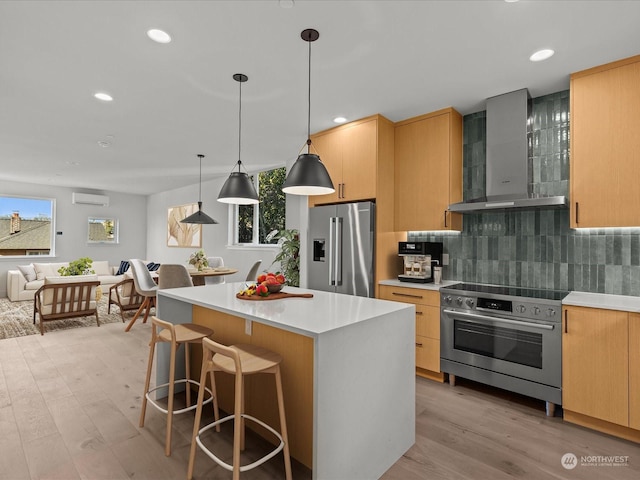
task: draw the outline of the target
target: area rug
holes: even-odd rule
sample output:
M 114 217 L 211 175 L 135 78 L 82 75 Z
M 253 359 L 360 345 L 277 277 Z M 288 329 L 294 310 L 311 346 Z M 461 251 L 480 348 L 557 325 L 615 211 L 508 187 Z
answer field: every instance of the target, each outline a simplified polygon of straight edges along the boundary
M 0 339 L 31 335 L 36 334 L 40 334 L 38 317 L 36 315 L 36 325 L 33 324 L 33 300 L 14 302 L 9 301 L 8 298 L 0 298 Z M 49 332 L 67 329 L 85 327 L 96 327 L 96 320 L 94 315 L 91 316 L 49 321 L 45 323 L 45 335 Z M 98 314 L 101 325 L 109 323 L 122 322 L 118 306 L 112 306 L 110 315 L 107 313 L 108 305 L 107 295 L 103 295 L 98 304 Z M 125 315 L 127 322 L 134 312 L 128 312 L 129 316 Z

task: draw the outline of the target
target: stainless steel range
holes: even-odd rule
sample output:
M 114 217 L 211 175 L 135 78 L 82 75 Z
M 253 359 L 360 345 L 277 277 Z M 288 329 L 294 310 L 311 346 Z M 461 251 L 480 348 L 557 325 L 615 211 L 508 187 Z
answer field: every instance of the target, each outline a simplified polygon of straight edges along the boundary
M 547 415 L 553 416 L 556 405 L 562 405 L 561 381 L 562 376 L 561 301 L 569 292 L 461 283 L 439 289 L 441 296 L 441 370 L 449 375 L 451 384 L 455 384 L 455 375 L 546 401 Z

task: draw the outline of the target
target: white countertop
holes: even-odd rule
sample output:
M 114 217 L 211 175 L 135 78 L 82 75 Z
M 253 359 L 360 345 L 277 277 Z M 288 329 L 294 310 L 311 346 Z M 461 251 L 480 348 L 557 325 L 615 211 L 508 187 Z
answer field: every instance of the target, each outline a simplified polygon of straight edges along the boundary
M 633 312 L 640 312 L 640 296 L 617 295 L 574 291 L 563 299 L 562 304 L 564 305 L 579 306 Z M 438 291 L 442 287 L 448 286 L 461 282 L 459 281 L 444 281 L 440 284 L 436 285 L 432 283 L 422 283 L 400 282 L 397 278 L 379 281 L 379 285 L 386 285 Z
M 634 312 L 640 312 L 640 297 L 623 295 L 606 294 L 572 291 L 563 300 L 562 305 L 578 306 Z
M 386 280 L 379 281 L 379 285 L 384 285 L 401 287 L 421 289 L 427 290 L 438 291 L 440 288 L 456 284 L 462 282 L 458 281 L 454 281 L 444 280 L 439 284 L 429 283 L 424 283 L 402 282 L 396 279 L 390 279 Z
M 237 299 L 235 294 L 245 287 L 245 282 L 235 282 L 222 284 L 159 290 L 158 295 L 167 297 L 223 312 L 298 333 L 306 336 L 315 337 L 320 334 L 401 310 L 416 308 L 411 305 L 395 302 L 286 286 L 282 291 L 292 293 L 312 293 L 314 298 L 286 298 L 274 300 L 255 301 Z

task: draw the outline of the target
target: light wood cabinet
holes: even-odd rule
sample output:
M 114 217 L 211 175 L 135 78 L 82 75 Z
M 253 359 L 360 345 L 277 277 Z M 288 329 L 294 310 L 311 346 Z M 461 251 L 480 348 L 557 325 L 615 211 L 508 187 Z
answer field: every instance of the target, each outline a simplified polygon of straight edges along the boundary
M 629 316 L 629 426 L 634 429 L 640 430 L 640 313 L 631 313 Z
M 565 307 L 563 337 L 563 405 L 565 409 L 621 425 L 628 425 L 628 410 L 629 406 L 628 391 L 628 313 L 610 310 L 576 307 Z
M 627 59 L 572 74 L 570 90 L 570 141 L 571 145 L 570 172 L 571 228 L 640 226 L 640 209 L 635 207 L 640 204 L 640 189 L 637 182 L 640 177 L 640 121 L 638 114 L 640 108 L 640 55 Z
M 315 134 L 311 136 L 312 143 L 320 156 L 328 171 L 336 190 L 333 194 L 314 196 L 309 197 L 310 206 L 317 205 L 375 199 L 377 192 L 376 186 L 378 157 L 378 125 L 380 116 L 374 116 Z
M 368 200 L 375 200 L 376 204 L 375 273 L 376 297 L 378 293 L 378 281 L 396 276 L 398 272 L 397 255 L 398 242 L 406 240 L 406 232 L 396 232 L 394 222 L 394 123 L 380 115 L 374 115 L 357 121 L 312 135 L 312 141 L 323 162 L 327 168 L 336 188 L 336 192 L 332 195 L 310 196 L 308 201 L 309 207 L 318 205 Z
M 442 110 L 396 123 L 395 135 L 395 228 L 400 231 L 419 230 L 462 230 L 462 214 L 448 212 L 448 205 L 462 201 L 462 116 L 452 108 Z
M 564 306 L 563 311 L 563 358 L 562 367 L 564 420 L 631 440 L 640 442 L 639 419 L 640 409 L 638 387 L 640 369 L 638 365 L 640 341 L 640 315 L 620 311 L 571 306 Z
M 395 301 L 414 304 L 416 309 L 416 374 L 442 382 L 444 377 L 440 370 L 440 303 L 439 292 L 417 288 L 381 285 L 379 298 Z

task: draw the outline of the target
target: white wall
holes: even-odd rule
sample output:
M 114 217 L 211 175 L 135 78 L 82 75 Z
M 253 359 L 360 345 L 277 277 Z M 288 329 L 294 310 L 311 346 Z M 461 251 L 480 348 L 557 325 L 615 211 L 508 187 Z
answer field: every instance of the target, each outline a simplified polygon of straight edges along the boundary
M 56 199 L 56 231 L 63 231 L 63 236 L 56 236 L 56 256 L 45 261 L 69 261 L 86 255 L 95 260 L 108 260 L 111 265 L 119 265 L 120 260 L 140 258 L 159 263 L 187 263 L 190 254 L 197 249 L 167 246 L 167 212 L 169 207 L 198 202 L 198 184 L 147 196 L 101 191 L 95 191 L 0 181 L 0 193 L 7 195 L 32 196 Z M 218 178 L 202 183 L 203 211 L 218 221 L 216 225 L 203 225 L 202 247 L 208 256 L 223 256 L 225 265 L 239 269 L 238 273 L 227 277 L 227 281 L 244 281 L 248 271 L 255 261 L 262 260 L 260 270 L 277 271 L 280 265 L 271 265 L 278 251 L 278 247 L 227 247 L 229 205 L 218 202 L 217 196 L 226 178 Z M 86 241 L 87 233 L 87 219 L 91 216 L 113 216 L 119 220 L 120 240 L 119 245 L 88 245 Z M 306 259 L 307 196 L 288 196 L 287 197 L 287 227 L 301 230 L 301 257 Z M 71 194 L 76 191 L 110 196 L 110 206 L 106 207 L 71 204 Z M 0 258 L 0 297 L 6 297 L 6 272 L 18 265 L 30 263 L 26 258 Z M 306 269 L 303 261 L 301 267 L 301 285 L 306 286 Z
M 64 262 L 87 256 L 95 260 L 108 260 L 110 265 L 119 265 L 121 260 L 146 257 L 147 220 L 147 197 L 145 196 L 104 191 L 93 191 L 63 187 L 37 185 L 0 180 L 0 191 L 1 195 L 48 198 L 56 199 L 55 231 L 63 233 L 55 236 L 55 257 L 33 257 L 33 260 L 22 257 L 0 257 L 0 297 L 6 297 L 6 272 L 20 265 L 31 263 L 36 258 L 44 262 Z M 116 218 L 119 222 L 119 244 L 113 245 L 87 244 L 88 220 L 90 216 L 103 216 Z M 110 196 L 110 206 L 72 205 L 71 200 L 73 191 Z
M 202 182 L 202 210 L 220 223 L 202 226 L 202 248 L 208 256 L 219 256 L 223 257 L 225 265 L 239 270 L 237 274 L 227 276 L 227 282 L 244 281 L 247 273 L 255 261 L 262 260 L 260 270 L 268 270 L 273 271 L 279 269 L 278 265 L 270 266 L 279 249 L 272 247 L 227 247 L 228 227 L 228 205 L 217 201 L 217 196 L 226 178 L 219 178 Z M 190 254 L 198 249 L 190 247 L 167 247 L 167 213 L 169 207 L 198 202 L 198 184 L 191 186 L 155 194 L 149 196 L 147 208 L 148 227 L 147 246 L 147 256 L 149 260 L 159 263 L 181 263 L 186 265 Z

